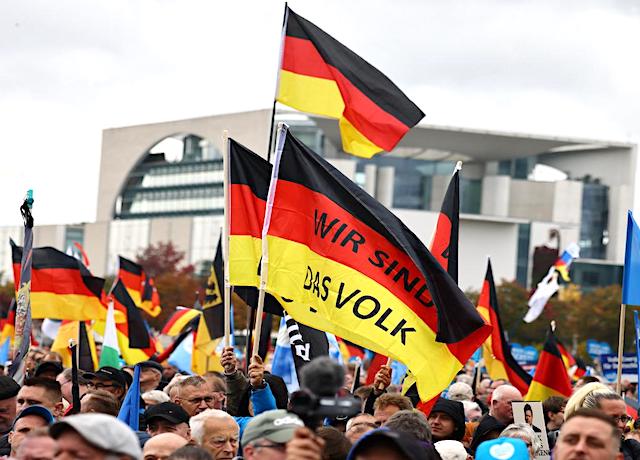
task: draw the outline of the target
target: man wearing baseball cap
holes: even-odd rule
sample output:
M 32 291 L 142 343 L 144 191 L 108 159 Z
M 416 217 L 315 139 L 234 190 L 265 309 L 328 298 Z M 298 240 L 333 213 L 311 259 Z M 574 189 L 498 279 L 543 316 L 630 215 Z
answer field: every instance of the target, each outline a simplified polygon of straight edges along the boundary
M 171 402 L 166 402 L 154 405 L 147 408 L 144 415 L 147 426 L 147 433 L 153 437 L 165 433 L 174 433 L 181 436 L 187 440 L 191 440 L 191 433 L 189 425 L 189 414 L 180 406 Z
M 52 414 L 46 407 L 39 405 L 32 405 L 25 408 L 17 415 L 8 436 L 8 440 L 11 446 L 11 453 L 9 457 L 16 458 L 18 448 L 27 435 L 34 429 L 51 425 L 55 421 Z
M 288 453 L 291 458 L 297 458 L 296 453 L 304 453 L 304 459 L 321 459 L 324 442 L 307 428 L 298 416 L 285 410 L 271 410 L 254 417 L 246 426 L 242 436 L 243 455 L 246 460 L 268 459 L 273 460 L 284 460 Z
M 137 460 L 142 458 L 142 453 L 137 436 L 127 425 L 112 416 L 98 413 L 87 413 L 67 417 L 52 425 L 50 429 L 51 437 L 57 440 L 59 452 L 55 460 L 62 460 L 82 458 L 90 458 L 94 460 L 104 460 L 115 457 L 121 460 Z
M 101 368 L 92 375 L 92 382 L 91 387 L 97 389 L 102 389 L 114 395 L 119 402 L 121 402 L 126 394 L 127 386 L 127 381 L 122 371 L 113 367 L 107 366 Z
M 161 364 L 154 361 L 149 360 L 138 363 L 140 367 L 140 381 L 141 393 L 157 389 L 161 383 L 163 368 Z
M 10 451 L 10 446 L 8 440 L 8 433 L 11 429 L 12 423 L 16 415 L 16 397 L 20 389 L 20 387 L 10 376 L 0 375 L 0 456 L 8 455 Z

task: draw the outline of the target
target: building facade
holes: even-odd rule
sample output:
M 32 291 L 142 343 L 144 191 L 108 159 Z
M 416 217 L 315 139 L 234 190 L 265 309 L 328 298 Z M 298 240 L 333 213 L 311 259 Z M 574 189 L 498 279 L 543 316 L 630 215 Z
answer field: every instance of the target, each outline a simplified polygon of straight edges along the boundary
M 472 130 L 424 125 L 412 129 L 393 152 L 366 160 L 342 153 L 337 121 L 282 112 L 276 118 L 289 124 L 293 133 L 315 151 L 322 154 L 339 169 L 387 207 L 391 208 L 425 243 L 429 244 L 444 193 L 457 160 L 464 162 L 461 178 L 460 266 L 459 285 L 464 289 L 481 287 L 488 255 L 492 258 L 495 277 L 530 285 L 534 247 L 547 244 L 551 230 L 559 232 L 561 245 L 578 241 L 583 259 L 573 265 L 574 281 L 589 287 L 619 282 L 624 255 L 626 210 L 633 207 L 636 164 L 636 146 L 631 144 Z M 172 241 L 198 269 L 204 270 L 214 255 L 222 223 L 222 166 L 223 132 L 266 158 L 271 113 L 268 109 L 255 111 L 104 130 L 103 135 L 96 222 L 35 227 L 35 244 L 64 250 L 78 240 L 84 246 L 95 274 L 103 276 L 115 273 L 118 254 L 131 258 L 151 243 Z M 20 239 L 21 228 L 1 227 L 0 237 Z M 11 263 L 8 244 L 0 254 L 7 274 Z

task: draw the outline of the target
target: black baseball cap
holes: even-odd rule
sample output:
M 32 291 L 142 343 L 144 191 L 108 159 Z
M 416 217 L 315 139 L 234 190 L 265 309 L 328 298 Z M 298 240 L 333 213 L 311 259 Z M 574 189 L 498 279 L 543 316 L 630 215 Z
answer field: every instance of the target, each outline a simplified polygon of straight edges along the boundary
M 128 387 L 127 386 L 127 382 L 123 372 L 118 369 L 108 366 L 106 366 L 101 368 L 93 374 L 94 377 L 101 380 L 109 380 L 115 383 L 124 388 Z
M 162 365 L 156 361 L 148 360 L 147 361 L 143 361 L 137 364 L 139 365 L 142 370 L 146 368 L 151 368 L 156 370 L 162 373 L 164 369 Z
M 4 375 L 0 375 L 0 400 L 8 399 L 16 396 L 20 390 L 20 386 L 11 377 Z
M 146 423 L 149 424 L 150 420 L 154 418 L 161 418 L 173 424 L 189 423 L 190 415 L 180 406 L 171 402 L 165 402 L 149 406 L 144 413 Z
M 63 371 L 63 367 L 61 363 L 56 361 L 42 361 L 37 367 L 35 371 L 35 375 L 36 377 L 46 372 L 53 372 L 57 375 Z

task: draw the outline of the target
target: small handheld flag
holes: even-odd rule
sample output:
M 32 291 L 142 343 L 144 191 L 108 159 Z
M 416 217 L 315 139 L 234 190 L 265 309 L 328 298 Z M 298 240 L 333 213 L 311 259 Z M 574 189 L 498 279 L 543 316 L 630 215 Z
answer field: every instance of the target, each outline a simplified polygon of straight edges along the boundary
M 134 374 L 132 383 L 128 390 L 119 412 L 117 418 L 128 425 L 133 431 L 138 431 L 139 427 L 140 405 L 140 365 L 135 365 Z

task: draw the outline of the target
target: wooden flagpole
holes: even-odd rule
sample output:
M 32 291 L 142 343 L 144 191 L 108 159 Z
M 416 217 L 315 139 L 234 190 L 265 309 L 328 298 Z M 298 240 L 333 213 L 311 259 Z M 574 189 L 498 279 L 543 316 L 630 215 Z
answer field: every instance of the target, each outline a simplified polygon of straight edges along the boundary
M 620 313 L 619 333 L 618 348 L 618 364 L 616 382 L 616 393 L 620 395 L 621 389 L 622 365 L 623 358 L 624 340 L 625 327 L 626 311 L 626 304 L 622 303 Z
M 230 211 L 231 213 L 229 188 L 230 178 L 230 145 L 228 135 L 228 130 L 223 130 L 223 197 L 224 203 L 223 236 L 221 240 L 222 246 L 223 267 L 223 272 L 224 285 L 223 290 L 224 306 L 224 346 L 229 347 L 231 343 L 230 336 L 231 336 L 230 323 L 231 293 L 231 288 L 229 280 L 229 247 Z

